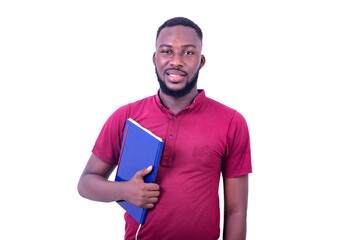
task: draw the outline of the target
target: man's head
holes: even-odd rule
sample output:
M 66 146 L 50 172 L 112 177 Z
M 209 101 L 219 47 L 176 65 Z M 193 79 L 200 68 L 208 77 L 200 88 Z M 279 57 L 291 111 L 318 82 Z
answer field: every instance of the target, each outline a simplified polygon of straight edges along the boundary
M 153 56 L 153 61 L 155 65 L 156 72 L 160 86 L 160 90 L 166 94 L 175 97 L 181 97 L 186 95 L 190 92 L 196 90 L 198 74 L 200 69 L 205 65 L 205 57 L 201 55 L 202 45 L 202 33 L 199 27 L 189 19 L 178 17 L 169 20 L 159 27 L 156 38 L 156 51 Z
M 182 17 L 176 17 L 166 21 L 159 27 L 157 32 L 156 39 L 157 40 L 162 29 L 166 27 L 180 26 L 178 25 L 180 25 L 193 28 L 196 32 L 200 40 L 202 41 L 203 36 L 202 31 L 199 26 L 192 21 L 186 18 Z

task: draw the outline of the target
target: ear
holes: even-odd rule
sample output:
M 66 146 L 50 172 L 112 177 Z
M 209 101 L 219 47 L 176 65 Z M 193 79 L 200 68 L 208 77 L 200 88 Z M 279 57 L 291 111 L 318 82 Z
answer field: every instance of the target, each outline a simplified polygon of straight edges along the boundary
M 204 55 L 201 55 L 201 57 L 200 68 L 201 68 L 205 65 L 206 61 L 206 60 Z
M 156 67 L 155 61 L 156 63 L 156 52 L 154 52 L 153 55 L 153 63 Z

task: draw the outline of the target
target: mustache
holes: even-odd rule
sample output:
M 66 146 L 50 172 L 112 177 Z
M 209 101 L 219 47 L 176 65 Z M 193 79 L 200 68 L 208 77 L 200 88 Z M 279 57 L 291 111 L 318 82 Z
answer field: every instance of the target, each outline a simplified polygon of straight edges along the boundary
M 166 73 L 166 72 L 174 70 L 182 73 L 185 75 L 188 75 L 188 73 L 180 69 L 181 68 L 171 67 L 173 68 L 169 68 L 165 69 L 164 73 Z

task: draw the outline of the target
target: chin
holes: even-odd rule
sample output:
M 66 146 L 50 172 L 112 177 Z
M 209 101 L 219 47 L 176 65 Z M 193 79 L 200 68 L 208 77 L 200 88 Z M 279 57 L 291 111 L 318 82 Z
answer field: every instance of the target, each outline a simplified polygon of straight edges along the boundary
M 198 71 L 196 75 L 192 78 L 190 82 L 187 80 L 185 84 L 185 86 L 178 88 L 170 88 L 163 79 L 161 79 L 157 72 L 156 68 L 155 67 L 156 76 L 157 74 L 157 79 L 159 83 L 161 91 L 165 94 L 169 96 L 171 96 L 177 98 L 185 96 L 191 92 L 197 85 L 198 74 L 200 69 Z

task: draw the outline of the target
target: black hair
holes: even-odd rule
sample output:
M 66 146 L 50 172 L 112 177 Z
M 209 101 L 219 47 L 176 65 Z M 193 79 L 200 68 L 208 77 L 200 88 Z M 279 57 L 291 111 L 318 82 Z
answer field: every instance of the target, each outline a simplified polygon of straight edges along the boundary
M 184 17 L 174 17 L 176 18 L 172 18 L 166 21 L 159 27 L 157 32 L 156 39 L 158 39 L 158 37 L 162 29 L 166 27 L 171 27 L 180 25 L 193 28 L 197 33 L 197 34 L 201 41 L 203 37 L 202 32 L 199 26 L 192 21 Z

